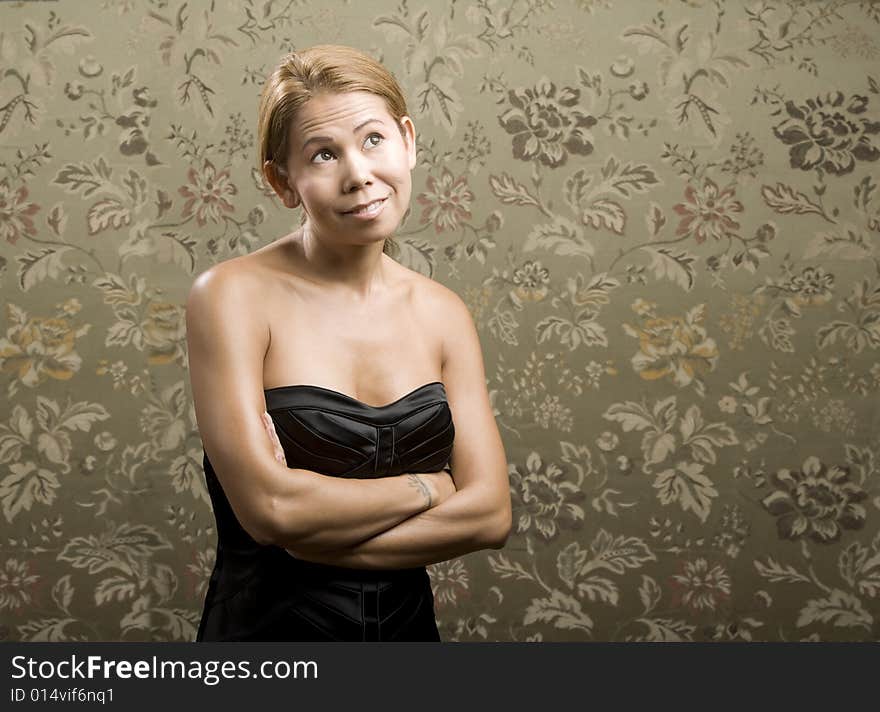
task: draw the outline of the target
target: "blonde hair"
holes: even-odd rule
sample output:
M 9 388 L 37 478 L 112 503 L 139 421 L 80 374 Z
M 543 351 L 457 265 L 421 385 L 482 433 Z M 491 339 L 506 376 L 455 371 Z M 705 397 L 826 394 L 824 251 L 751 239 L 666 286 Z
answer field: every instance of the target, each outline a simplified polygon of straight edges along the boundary
M 265 82 L 260 99 L 258 121 L 259 169 L 261 174 L 267 160 L 282 177 L 287 175 L 286 164 L 289 153 L 289 138 L 290 127 L 299 109 L 312 97 L 323 92 L 341 93 L 359 91 L 370 92 L 382 98 L 390 115 L 395 119 L 402 136 L 406 133 L 400 121 L 408 112 L 402 90 L 391 72 L 370 56 L 354 48 L 341 45 L 322 44 L 285 54 Z M 394 249 L 389 238 L 382 250 L 387 253 Z

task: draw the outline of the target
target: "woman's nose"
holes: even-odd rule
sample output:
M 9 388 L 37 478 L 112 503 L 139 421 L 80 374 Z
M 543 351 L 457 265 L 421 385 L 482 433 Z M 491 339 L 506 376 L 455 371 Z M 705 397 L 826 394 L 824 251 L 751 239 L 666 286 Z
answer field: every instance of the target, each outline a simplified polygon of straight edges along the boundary
M 369 158 L 361 156 L 349 157 L 345 162 L 345 167 L 344 184 L 343 188 L 345 192 L 350 192 L 368 183 L 370 179 L 370 175 Z

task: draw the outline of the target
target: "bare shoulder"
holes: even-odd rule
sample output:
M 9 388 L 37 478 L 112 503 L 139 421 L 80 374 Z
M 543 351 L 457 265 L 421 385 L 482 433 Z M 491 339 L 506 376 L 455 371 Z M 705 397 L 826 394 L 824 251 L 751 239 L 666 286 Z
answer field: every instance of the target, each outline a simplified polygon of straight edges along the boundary
M 188 306 L 199 307 L 201 302 L 233 292 L 239 298 L 254 289 L 258 282 L 254 263 L 245 256 L 239 256 L 216 264 L 201 272 L 192 283 L 188 299 Z
M 467 308 L 463 301 L 456 292 L 433 279 L 413 270 L 401 266 L 407 276 L 412 287 L 411 292 L 419 307 L 428 310 L 426 314 L 434 318 L 446 316 L 448 312 Z
M 268 318 L 258 306 L 266 302 L 266 280 L 261 280 L 259 272 L 250 260 L 239 257 L 217 263 L 199 274 L 191 285 L 185 307 L 188 342 L 197 354 L 219 347 L 218 340 L 225 341 L 228 348 L 241 348 L 244 342 L 264 355 L 269 343 Z
M 444 363 L 449 349 L 463 338 L 468 338 L 476 331 L 469 309 L 463 300 L 455 291 L 436 281 L 419 273 L 413 271 L 412 288 L 413 299 L 417 312 L 424 323 L 434 324 L 439 329 L 443 345 L 443 359 Z

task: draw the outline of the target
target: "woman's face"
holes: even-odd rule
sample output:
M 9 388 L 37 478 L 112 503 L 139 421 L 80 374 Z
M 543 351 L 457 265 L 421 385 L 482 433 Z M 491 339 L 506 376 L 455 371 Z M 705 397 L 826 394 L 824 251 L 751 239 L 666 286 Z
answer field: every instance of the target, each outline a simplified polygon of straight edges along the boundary
M 291 127 L 286 185 L 294 206 L 299 199 L 309 218 L 311 231 L 331 242 L 366 244 L 389 236 L 397 228 L 409 206 L 411 194 L 411 171 L 415 165 L 415 131 L 411 118 L 402 117 L 403 136 L 381 97 L 365 91 L 343 93 L 325 93 L 312 97 L 300 110 Z M 376 217 L 359 217 L 349 213 L 355 206 L 377 200 L 384 200 Z

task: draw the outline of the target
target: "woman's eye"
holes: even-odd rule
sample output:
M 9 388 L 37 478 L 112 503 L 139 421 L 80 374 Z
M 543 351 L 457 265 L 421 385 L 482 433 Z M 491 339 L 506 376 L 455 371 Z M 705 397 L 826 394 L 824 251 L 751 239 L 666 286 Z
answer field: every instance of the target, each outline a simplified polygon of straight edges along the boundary
M 313 159 L 324 154 L 332 153 L 327 149 L 323 149 L 319 151 L 318 151 L 313 158 Z
M 329 149 L 322 149 L 315 153 L 312 159 L 314 163 L 315 158 L 324 154 L 328 154 L 333 155 Z M 365 140 L 365 143 L 374 137 L 384 140 L 384 137 L 380 134 L 376 132 L 369 134 Z M 370 144 L 373 147 L 378 146 L 381 141 L 378 143 L 374 142 Z

